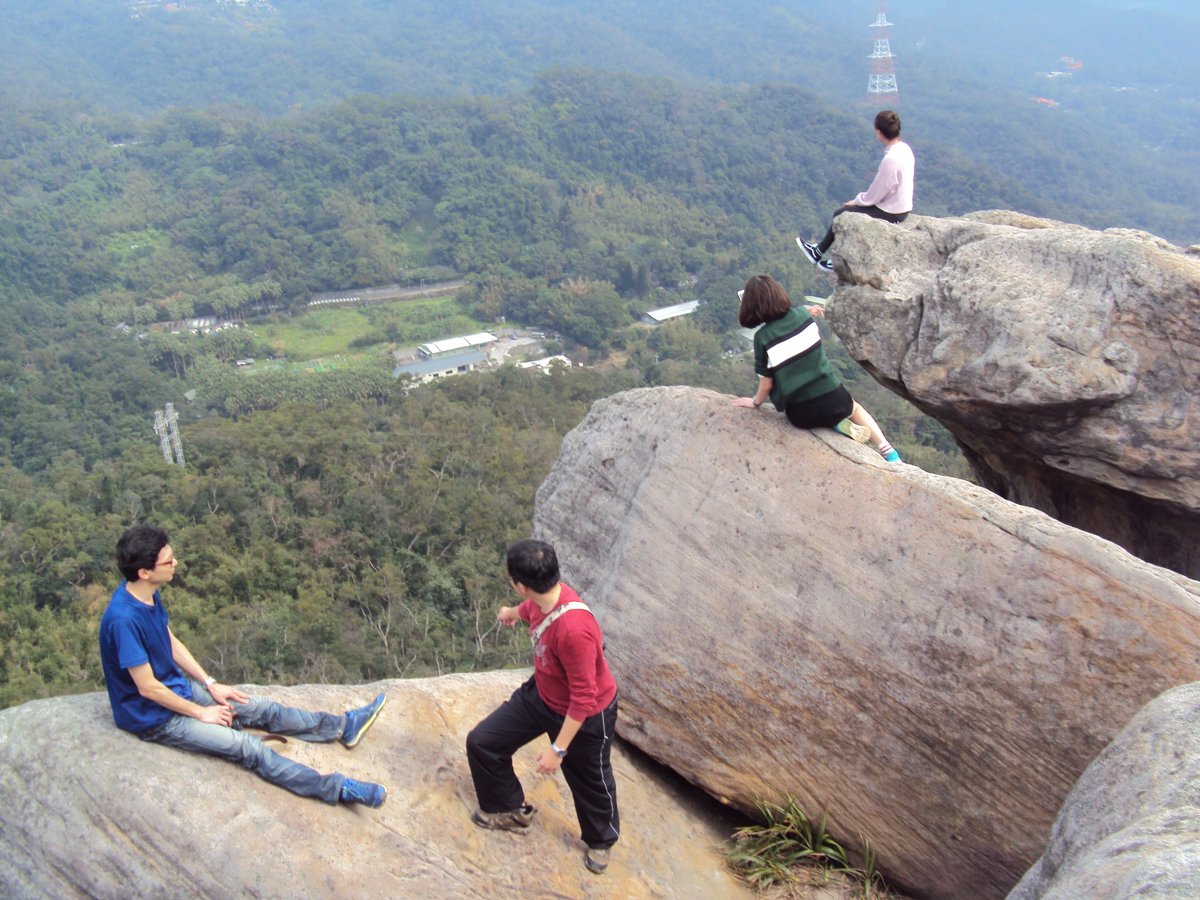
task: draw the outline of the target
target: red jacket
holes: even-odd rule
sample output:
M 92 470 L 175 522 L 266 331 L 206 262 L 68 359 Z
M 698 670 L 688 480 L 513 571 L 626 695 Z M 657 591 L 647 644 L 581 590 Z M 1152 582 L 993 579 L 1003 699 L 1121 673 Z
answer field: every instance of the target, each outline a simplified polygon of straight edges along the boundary
M 573 610 L 563 614 L 543 632 L 534 651 L 534 676 L 539 695 L 548 707 L 555 712 L 581 721 L 604 710 L 615 698 L 617 687 L 603 654 L 603 636 L 596 620 L 588 610 Z M 518 616 L 529 623 L 531 633 L 550 613 L 542 613 L 534 600 L 530 599 L 519 604 Z M 575 590 L 560 582 L 560 598 L 554 609 L 579 600 Z

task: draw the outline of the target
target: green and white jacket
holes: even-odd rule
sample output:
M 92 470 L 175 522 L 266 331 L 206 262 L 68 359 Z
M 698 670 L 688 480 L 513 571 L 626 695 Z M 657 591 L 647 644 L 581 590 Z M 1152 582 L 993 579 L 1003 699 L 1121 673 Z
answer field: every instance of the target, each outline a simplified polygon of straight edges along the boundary
M 781 317 L 760 327 L 754 336 L 755 371 L 758 375 L 772 378 L 774 382 L 769 396 L 776 409 L 783 412 L 788 405 L 823 396 L 841 385 L 823 349 L 817 322 L 806 312 L 793 308 Z

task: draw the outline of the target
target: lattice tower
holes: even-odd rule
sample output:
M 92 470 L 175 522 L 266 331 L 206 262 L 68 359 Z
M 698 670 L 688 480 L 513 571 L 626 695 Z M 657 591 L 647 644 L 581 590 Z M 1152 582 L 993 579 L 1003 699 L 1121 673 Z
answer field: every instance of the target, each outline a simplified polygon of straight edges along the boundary
M 162 410 L 156 410 L 154 417 L 154 432 L 159 437 L 162 453 L 165 461 L 168 465 L 172 463 L 172 454 L 169 434 L 164 415 Z
M 174 408 L 173 403 L 167 402 L 162 410 L 155 410 L 154 432 L 159 437 L 161 448 L 165 462 L 169 464 L 185 465 L 181 439 L 177 427 L 178 415 Z M 174 457 L 172 460 L 172 450 Z
M 873 52 L 867 57 L 871 62 L 867 91 L 868 95 L 879 107 L 894 106 L 898 100 L 898 88 L 893 61 L 895 56 L 890 49 L 890 28 L 894 26 L 887 18 L 886 12 L 881 5 L 874 22 L 870 23 L 869 28 L 876 29 Z

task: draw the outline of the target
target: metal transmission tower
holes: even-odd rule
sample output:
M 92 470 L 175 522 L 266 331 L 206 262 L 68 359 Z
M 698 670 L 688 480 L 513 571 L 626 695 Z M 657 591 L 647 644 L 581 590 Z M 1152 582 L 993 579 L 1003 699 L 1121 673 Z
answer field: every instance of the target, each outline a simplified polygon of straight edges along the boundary
M 879 108 L 894 105 L 898 99 L 898 88 L 893 61 L 895 56 L 890 49 L 889 29 L 894 25 L 887 20 L 886 12 L 881 4 L 875 20 L 869 27 L 877 30 L 872 54 L 867 58 L 871 60 L 871 70 L 869 76 L 867 91 L 869 99 Z
M 165 422 L 164 414 L 162 410 L 155 410 L 154 431 L 159 437 L 164 460 L 168 464 L 172 464 L 171 447 L 168 432 Z
M 154 431 L 159 437 L 164 460 L 169 464 L 175 463 L 183 468 L 185 464 L 181 441 L 177 427 L 178 417 L 172 402 L 167 402 L 162 411 L 155 410 Z M 172 457 L 172 449 L 174 454 L 174 461 Z

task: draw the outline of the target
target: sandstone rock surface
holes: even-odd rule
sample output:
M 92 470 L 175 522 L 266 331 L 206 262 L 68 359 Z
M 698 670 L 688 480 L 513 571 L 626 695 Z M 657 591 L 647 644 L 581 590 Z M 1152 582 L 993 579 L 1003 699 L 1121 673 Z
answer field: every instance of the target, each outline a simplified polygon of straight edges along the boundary
M 463 748 L 467 731 L 530 674 L 523 670 L 346 687 L 320 686 L 272 688 L 262 693 L 308 708 L 342 710 L 386 689 L 390 700 L 368 736 L 355 749 L 290 741 L 281 751 L 319 769 L 387 783 L 390 797 L 380 810 L 331 805 L 294 796 L 225 761 L 141 742 L 113 726 L 106 695 L 90 694 L 39 701 L 0 711 L 0 823 L 5 849 L 0 856 L 0 895 L 7 898 L 128 897 L 280 898 L 731 897 L 749 895 L 724 868 L 719 846 L 729 829 L 718 827 L 711 809 L 700 809 L 652 764 L 619 744 L 613 754 L 624 823 L 608 872 L 598 877 L 585 871 L 573 808 L 563 779 L 536 776 L 531 748 L 516 756 L 517 771 L 539 813 L 530 834 L 484 832 L 467 819 L 476 802 Z
M 717 797 L 748 811 L 758 798 L 792 794 L 813 815 L 828 809 L 832 831 L 852 845 L 863 834 L 877 850 L 881 870 L 917 896 L 953 898 L 1002 897 L 1041 854 L 1061 802 L 1086 766 L 1142 705 L 1169 687 L 1200 679 L 1200 584 L 1141 561 L 1114 545 L 974 485 L 883 462 L 874 451 L 828 430 L 798 431 L 776 413 L 731 408 L 727 397 L 689 387 L 635 390 L 598 402 L 564 442 L 559 459 L 537 496 L 534 529 L 557 545 L 565 577 L 597 611 L 623 696 L 620 734 Z
M 1132 897 L 1189 900 L 1200 897 L 1200 727 L 1200 683 L 1171 689 L 1142 709 L 1108 747 L 1093 761 L 1069 795 L 1055 823 L 1047 851 L 1010 895 L 1010 900 L 1073 900 L 1077 898 Z
M 1139 557 L 1196 578 L 1200 572 L 1200 350 L 1200 258 L 1144 232 L 1113 228 L 1103 232 L 1008 212 L 995 211 L 942 219 L 915 216 L 899 227 L 856 215 L 836 219 L 838 284 L 827 309 L 827 321 L 849 350 L 878 380 L 942 422 L 963 447 L 981 483 L 1004 496 L 1121 544 Z

